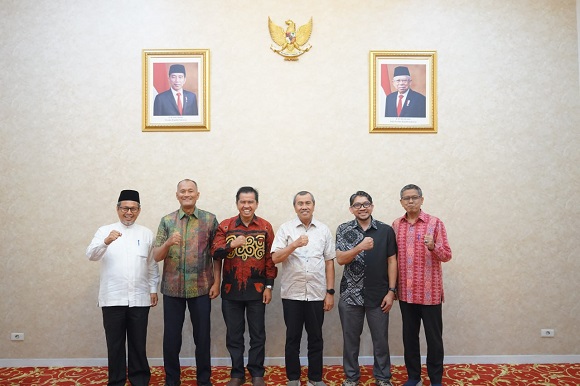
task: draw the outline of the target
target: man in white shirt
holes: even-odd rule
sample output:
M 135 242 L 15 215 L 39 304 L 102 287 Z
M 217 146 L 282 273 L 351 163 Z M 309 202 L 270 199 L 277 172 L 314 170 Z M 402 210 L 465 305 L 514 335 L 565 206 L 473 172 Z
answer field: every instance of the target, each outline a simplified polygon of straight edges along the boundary
M 128 378 L 132 386 L 145 386 L 149 384 L 150 370 L 146 354 L 146 343 L 149 308 L 158 304 L 157 288 L 159 279 L 158 265 L 151 254 L 153 246 L 153 232 L 147 228 L 135 223 L 141 211 L 139 193 L 133 190 L 123 190 L 120 194 L 117 205 L 118 222 L 100 227 L 97 231 L 86 251 L 86 255 L 90 261 L 102 261 L 98 305 L 102 308 L 103 320 L 107 344 L 109 377 L 108 386 L 124 386 L 127 378 L 125 343 L 128 340 Z
M 300 345 L 303 327 L 308 333 L 308 373 L 309 385 L 326 386 L 322 379 L 323 355 L 323 337 L 322 328 L 325 311 L 330 311 L 334 304 L 334 281 L 335 277 L 334 262 L 336 252 L 333 238 L 329 228 L 324 224 L 313 218 L 315 203 L 313 195 L 305 190 L 295 194 L 293 204 L 297 217 L 283 224 L 276 234 L 272 247 L 272 258 L 275 264 L 282 263 L 281 284 L 281 294 L 286 328 L 285 361 L 288 386 L 300 386 Z

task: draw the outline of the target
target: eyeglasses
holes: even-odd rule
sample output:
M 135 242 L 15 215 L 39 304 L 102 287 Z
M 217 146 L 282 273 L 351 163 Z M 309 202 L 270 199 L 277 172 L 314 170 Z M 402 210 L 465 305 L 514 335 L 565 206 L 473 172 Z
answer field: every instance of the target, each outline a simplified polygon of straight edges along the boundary
M 397 79 L 392 81 L 395 83 L 407 83 L 410 81 L 407 79 Z
M 402 201 L 408 202 L 412 200 L 415 201 L 419 200 L 419 199 L 423 197 L 419 196 L 406 196 L 401 198 Z
M 137 213 L 140 209 L 140 207 L 118 207 L 119 210 L 123 213 L 131 212 L 132 213 Z
M 356 209 L 360 209 L 361 207 L 368 208 L 373 205 L 372 204 L 372 203 L 368 201 L 361 203 L 358 202 L 350 206 Z

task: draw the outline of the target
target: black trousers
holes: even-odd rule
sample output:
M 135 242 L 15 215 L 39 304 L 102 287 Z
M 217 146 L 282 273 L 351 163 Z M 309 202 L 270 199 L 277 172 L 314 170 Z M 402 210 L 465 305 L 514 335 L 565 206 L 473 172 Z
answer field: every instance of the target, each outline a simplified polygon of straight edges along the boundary
M 405 363 L 407 370 L 409 379 L 418 381 L 421 377 L 421 359 L 419 335 L 421 325 L 421 321 L 423 321 L 427 345 L 427 360 L 426 360 L 428 376 L 432 384 L 441 384 L 443 373 L 444 349 L 442 335 L 443 328 L 442 315 L 442 305 L 423 305 L 415 304 L 399 301 L 402 315 L 404 354 Z
M 250 340 L 250 348 L 248 354 L 248 359 L 247 368 L 252 377 L 264 377 L 265 343 L 266 339 L 265 326 L 265 305 L 262 300 L 244 301 L 227 300 L 222 298 L 222 311 L 226 327 L 226 346 L 230 354 L 232 362 L 231 378 L 245 378 L 244 363 L 244 357 L 245 345 L 244 341 L 245 323 L 245 319 L 247 318 Z
M 130 383 L 134 386 L 145 386 L 149 384 L 151 375 L 146 353 L 146 345 L 149 307 L 109 306 L 111 307 L 102 307 L 103 323 L 106 337 L 108 356 L 108 386 L 125 386 L 127 374 L 125 345 L 127 341 L 128 361 L 128 376 Z
M 185 317 L 186 306 L 188 308 L 192 325 L 193 334 L 193 338 L 195 345 L 195 352 L 197 375 L 197 383 L 199 386 L 211 384 L 210 325 L 211 300 L 208 295 L 205 295 L 193 298 L 180 298 L 164 295 L 163 299 L 164 315 L 164 326 L 163 347 L 164 367 L 166 375 L 166 385 L 173 386 L 180 384 L 180 366 L 179 355 L 182 344 L 182 330 Z
M 286 299 L 282 299 L 283 305 L 284 319 L 286 326 L 285 361 L 287 378 L 291 381 L 300 379 L 301 369 L 299 356 L 300 352 L 300 345 L 304 327 L 307 333 L 308 367 L 308 379 L 317 382 L 322 381 L 323 353 L 323 337 L 322 328 L 324 317 L 323 301 L 302 301 Z

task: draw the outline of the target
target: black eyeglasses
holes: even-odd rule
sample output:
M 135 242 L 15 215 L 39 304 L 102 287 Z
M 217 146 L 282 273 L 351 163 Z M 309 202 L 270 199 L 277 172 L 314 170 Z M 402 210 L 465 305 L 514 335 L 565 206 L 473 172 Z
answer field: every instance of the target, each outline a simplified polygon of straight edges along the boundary
M 373 205 L 372 204 L 372 203 L 368 201 L 361 203 L 358 202 L 350 206 L 356 209 L 360 209 L 361 207 L 368 208 Z

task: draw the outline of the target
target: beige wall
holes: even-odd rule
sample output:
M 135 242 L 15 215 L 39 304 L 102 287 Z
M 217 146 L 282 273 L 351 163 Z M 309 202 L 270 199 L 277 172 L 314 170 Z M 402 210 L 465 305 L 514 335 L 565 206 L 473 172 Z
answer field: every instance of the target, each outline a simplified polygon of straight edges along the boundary
M 100 310 L 96 305 L 99 264 L 87 261 L 84 252 L 98 226 L 117 220 L 114 207 L 120 189 L 131 188 L 141 191 L 143 210 L 139 221 L 155 231 L 161 216 L 177 208 L 175 183 L 185 177 L 197 179 L 201 192 L 200 207 L 215 212 L 220 220 L 235 214 L 234 195 L 239 185 L 253 185 L 261 191 L 260 214 L 276 227 L 293 215 L 291 196 L 300 189 L 312 190 L 317 200 L 316 216 L 332 228 L 351 218 L 347 199 L 355 190 L 365 189 L 375 197 L 375 217 L 389 223 L 402 213 L 397 194 L 402 185 L 413 182 L 424 188 L 425 210 L 444 219 L 455 258 L 444 267 L 447 301 L 444 306 L 446 354 L 452 356 L 513 355 L 580 355 L 579 257 L 578 250 L 580 178 L 579 135 L 580 113 L 576 1 L 393 1 L 297 0 L 290 2 L 256 1 L 36 1 L 2 1 L 0 33 L 0 165 L 2 176 L 0 188 L 0 358 L 104 358 L 106 353 Z M 370 50 L 436 50 L 438 54 L 438 135 L 368 134 L 368 55 Z M 209 48 L 211 55 L 211 133 L 142 133 L 142 49 Z M 269 51 L 268 16 L 278 22 L 290 17 L 299 24 L 313 16 L 312 50 L 293 64 Z M 278 286 L 267 312 L 267 357 L 283 357 L 284 332 Z M 326 315 L 326 357 L 341 357 L 341 330 L 336 309 Z M 227 357 L 219 299 L 213 302 L 212 356 Z M 157 307 L 150 315 L 149 356 L 162 357 L 162 307 Z M 389 334 L 393 356 L 402 356 L 400 312 L 393 310 Z M 370 337 L 365 333 L 361 355 L 373 355 Z M 540 339 L 540 328 L 556 328 L 554 339 Z M 191 337 L 185 338 L 182 356 L 193 357 Z M 9 332 L 25 332 L 25 342 L 10 342 Z

